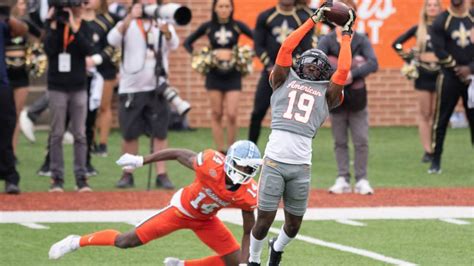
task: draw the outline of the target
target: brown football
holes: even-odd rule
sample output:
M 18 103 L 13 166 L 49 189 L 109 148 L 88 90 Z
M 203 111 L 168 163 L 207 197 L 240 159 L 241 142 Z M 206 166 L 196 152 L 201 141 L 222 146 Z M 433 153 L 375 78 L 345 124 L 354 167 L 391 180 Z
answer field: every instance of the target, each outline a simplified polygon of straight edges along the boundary
M 346 5 L 344 3 L 338 2 L 334 2 L 330 11 L 325 11 L 324 15 L 327 21 L 336 24 L 340 26 L 344 26 L 344 24 L 348 21 L 350 17 L 349 12 L 350 8 Z

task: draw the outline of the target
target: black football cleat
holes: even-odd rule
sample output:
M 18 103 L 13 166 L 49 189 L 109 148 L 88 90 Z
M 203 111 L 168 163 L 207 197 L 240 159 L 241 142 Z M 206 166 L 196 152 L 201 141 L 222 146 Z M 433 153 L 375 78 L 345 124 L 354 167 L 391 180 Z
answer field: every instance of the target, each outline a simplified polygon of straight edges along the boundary
M 428 170 L 428 174 L 441 174 L 442 171 L 439 163 L 432 162 L 430 168 Z
M 250 266 L 259 266 L 262 264 L 255 262 L 248 262 L 247 265 Z
M 281 256 L 282 258 L 283 251 L 279 252 L 275 251 L 273 247 L 275 242 L 277 239 L 277 237 L 274 237 L 269 240 L 269 258 L 268 265 L 271 266 L 279 266 L 281 261 Z

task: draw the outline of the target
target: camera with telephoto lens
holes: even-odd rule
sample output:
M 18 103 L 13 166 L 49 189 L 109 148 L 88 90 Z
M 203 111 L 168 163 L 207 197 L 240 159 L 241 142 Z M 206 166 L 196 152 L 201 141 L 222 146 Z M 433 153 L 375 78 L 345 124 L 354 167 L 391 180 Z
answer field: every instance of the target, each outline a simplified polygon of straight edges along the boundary
M 8 17 L 9 19 L 10 13 L 10 6 L 6 4 L 2 3 L 0 5 L 0 21 L 5 21 Z
M 175 107 L 178 114 L 182 116 L 189 112 L 191 108 L 191 107 L 190 103 L 182 99 L 178 94 L 178 92 L 176 88 L 168 86 L 163 93 L 163 95 L 167 101 Z
M 167 22 L 167 23 L 179 25 L 181 26 L 186 25 L 191 21 L 192 15 L 191 10 L 187 7 L 179 4 L 173 3 L 164 4 L 160 5 L 159 4 L 143 5 L 143 9 L 142 16 L 143 18 L 156 19 L 161 19 Z

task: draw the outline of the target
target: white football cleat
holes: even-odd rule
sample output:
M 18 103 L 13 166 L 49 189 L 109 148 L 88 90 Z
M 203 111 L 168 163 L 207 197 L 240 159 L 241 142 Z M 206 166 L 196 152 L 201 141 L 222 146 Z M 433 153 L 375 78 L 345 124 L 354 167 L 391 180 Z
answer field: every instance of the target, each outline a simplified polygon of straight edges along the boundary
M 360 194 L 365 195 L 369 195 L 374 194 L 374 191 L 370 185 L 369 181 L 366 179 L 360 179 L 356 184 L 354 188 L 354 192 Z
M 171 257 L 167 257 L 163 262 L 165 266 L 184 266 L 184 261 L 177 258 Z
M 53 259 L 55 260 L 60 258 L 66 254 L 76 250 L 80 247 L 79 246 L 80 236 L 76 235 L 70 235 L 58 242 L 52 245 L 49 251 L 49 259 Z
M 20 128 L 22 132 L 25 136 L 30 142 L 35 142 L 36 140 L 34 133 L 35 129 L 33 121 L 28 117 L 26 108 L 25 110 L 24 108 L 20 113 L 19 120 Z
M 335 184 L 330 188 L 329 189 L 329 193 L 338 194 L 346 193 L 350 193 L 351 192 L 351 188 L 349 183 L 346 181 L 345 177 L 340 176 L 340 177 L 337 178 Z

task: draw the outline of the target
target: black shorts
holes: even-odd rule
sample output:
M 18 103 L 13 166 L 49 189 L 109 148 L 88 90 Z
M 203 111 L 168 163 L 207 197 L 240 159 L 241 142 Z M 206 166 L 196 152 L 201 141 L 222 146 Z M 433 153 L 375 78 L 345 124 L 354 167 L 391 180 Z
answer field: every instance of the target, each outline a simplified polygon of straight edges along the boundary
M 157 96 L 153 90 L 149 92 L 142 92 L 127 94 L 120 94 L 119 97 L 120 102 L 119 107 L 119 121 L 122 137 L 126 140 L 131 140 L 138 139 L 142 134 L 146 134 L 152 137 L 163 140 L 167 138 L 169 115 L 169 108 L 168 103 L 162 95 Z
M 234 69 L 227 73 L 222 73 L 215 69 L 211 69 L 209 73 L 206 75 L 206 79 L 205 86 L 207 90 L 216 90 L 224 92 L 236 90 L 241 90 L 242 86 L 241 82 L 242 78 L 241 73 Z
M 105 81 L 106 80 L 115 80 L 117 75 L 117 69 L 115 65 L 108 60 L 104 60 L 104 62 L 100 65 L 97 68 L 98 72 L 101 74 Z
M 29 76 L 26 67 L 11 67 L 7 69 L 7 72 L 9 80 L 10 88 L 15 89 L 23 87 L 28 87 L 29 85 Z
M 439 74 L 439 71 L 430 71 L 425 69 L 425 68 L 420 67 L 416 68 L 418 69 L 419 76 L 415 81 L 415 89 L 418 90 L 424 91 L 435 92 L 436 90 L 436 84 L 437 78 Z

